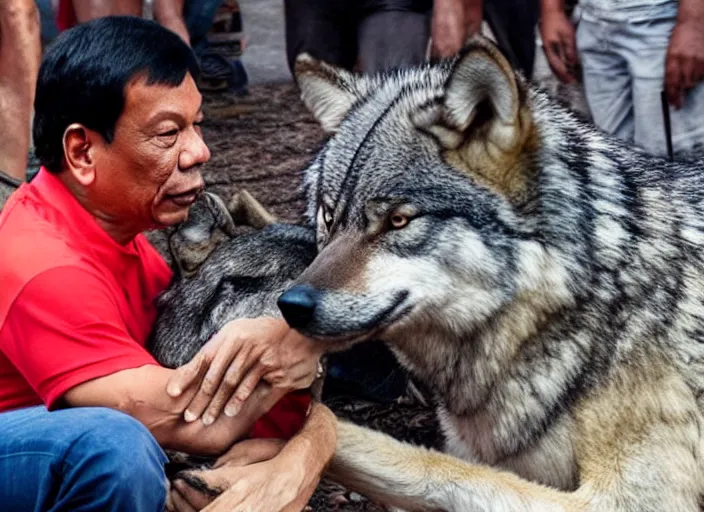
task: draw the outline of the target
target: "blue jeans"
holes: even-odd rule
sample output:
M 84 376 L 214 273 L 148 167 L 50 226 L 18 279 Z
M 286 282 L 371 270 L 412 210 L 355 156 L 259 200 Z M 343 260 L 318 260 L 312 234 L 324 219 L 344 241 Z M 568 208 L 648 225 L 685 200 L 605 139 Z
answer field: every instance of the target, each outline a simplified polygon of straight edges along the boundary
M 49 412 L 42 406 L 0 413 L 0 508 L 5 512 L 71 511 L 76 512 L 99 511 L 163 512 L 166 496 L 165 455 L 146 427 L 128 415 L 106 408 L 75 408 Z
M 665 129 L 660 94 L 664 87 L 665 61 L 671 33 L 676 23 L 677 3 L 669 3 L 628 13 L 627 19 L 618 19 L 586 10 L 582 13 L 577 32 L 577 46 L 583 69 L 586 98 L 595 123 L 601 129 L 623 140 L 630 141 L 654 154 L 663 155 L 667 152 Z M 687 152 L 704 149 L 704 84 L 700 84 L 687 93 L 684 106 L 679 110 L 669 108 L 674 152 Z
M 184 16 L 191 40 L 192 46 L 197 53 L 201 52 L 207 44 L 206 36 L 212 25 L 215 17 L 216 12 L 223 0 L 186 0 L 184 7 Z

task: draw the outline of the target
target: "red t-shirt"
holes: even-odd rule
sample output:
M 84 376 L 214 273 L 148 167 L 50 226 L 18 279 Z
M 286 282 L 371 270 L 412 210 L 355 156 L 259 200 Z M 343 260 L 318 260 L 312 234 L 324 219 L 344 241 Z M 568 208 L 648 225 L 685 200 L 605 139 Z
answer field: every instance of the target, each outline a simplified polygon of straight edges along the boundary
M 119 371 L 157 363 L 144 347 L 156 315 L 154 300 L 167 286 L 171 278 L 171 271 L 163 259 L 141 234 L 124 247 L 113 240 L 81 205 L 56 176 L 42 169 L 31 184 L 24 184 L 10 197 L 0 215 L 0 411 L 43 404 L 52 409 L 67 390 L 81 383 Z M 254 427 L 253 433 L 259 437 L 290 437 L 299 429 L 305 418 L 309 399 L 306 393 L 287 396 Z

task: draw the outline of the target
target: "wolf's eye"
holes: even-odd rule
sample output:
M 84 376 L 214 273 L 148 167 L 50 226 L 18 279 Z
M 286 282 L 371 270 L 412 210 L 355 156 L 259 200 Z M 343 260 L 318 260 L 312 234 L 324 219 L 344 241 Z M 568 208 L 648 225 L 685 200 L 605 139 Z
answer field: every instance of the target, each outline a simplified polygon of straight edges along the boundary
M 390 223 L 392 228 L 396 230 L 402 229 L 408 224 L 410 219 L 407 216 L 400 213 L 394 213 L 390 218 Z

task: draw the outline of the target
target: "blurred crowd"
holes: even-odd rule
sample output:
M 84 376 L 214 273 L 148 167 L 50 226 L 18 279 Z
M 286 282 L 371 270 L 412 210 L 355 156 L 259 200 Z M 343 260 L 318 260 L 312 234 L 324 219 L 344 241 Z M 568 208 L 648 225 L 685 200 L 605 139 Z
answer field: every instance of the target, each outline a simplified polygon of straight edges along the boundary
M 530 79 L 535 61 L 546 58 L 553 76 L 565 84 L 578 84 L 585 94 L 589 117 L 603 130 L 657 154 L 667 153 L 666 123 L 669 119 L 671 141 L 675 153 L 701 150 L 704 139 L 704 89 L 700 84 L 704 76 L 704 2 L 697 0 L 395 0 L 284 0 L 287 58 L 291 68 L 298 53 L 305 52 L 336 65 L 368 73 L 454 55 L 468 37 L 483 30 L 490 33 L 515 67 Z M 194 48 L 203 72 L 199 85 L 202 90 L 226 90 L 245 95 L 248 77 L 239 59 L 242 49 L 242 21 L 237 0 L 3 0 L 0 4 L 0 123 L 4 127 L 0 141 L 0 172 L 20 180 L 25 179 L 35 81 L 43 48 L 62 32 L 79 23 L 107 15 L 130 15 L 151 18 L 174 32 Z

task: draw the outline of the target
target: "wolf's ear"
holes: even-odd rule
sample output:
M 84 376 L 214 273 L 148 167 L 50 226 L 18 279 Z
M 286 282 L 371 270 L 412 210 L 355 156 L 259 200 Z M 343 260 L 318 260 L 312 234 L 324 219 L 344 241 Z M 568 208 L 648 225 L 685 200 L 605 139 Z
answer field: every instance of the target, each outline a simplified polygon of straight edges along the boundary
M 527 93 L 515 74 L 507 60 L 493 44 L 483 38 L 474 37 L 454 64 L 445 85 L 443 98 L 440 104 L 416 113 L 414 120 L 416 125 L 434 136 L 444 149 L 444 157 L 448 163 L 516 203 L 523 203 L 529 198 L 535 182 L 530 157 L 531 151 L 538 139 L 529 106 L 525 100 Z
M 228 205 L 229 210 L 235 223 L 241 226 L 249 226 L 257 229 L 261 229 L 267 226 L 278 222 L 277 218 L 273 215 L 245 189 L 240 189 L 231 199 Z
M 204 192 L 204 197 L 209 209 L 213 216 L 215 221 L 214 227 L 220 228 L 225 233 L 231 237 L 235 235 L 235 225 L 230 213 L 227 208 L 223 200 L 218 195 L 208 192 Z
M 355 75 L 344 70 L 315 59 L 305 53 L 298 56 L 295 65 L 295 73 L 297 82 L 301 90 L 301 96 L 304 103 L 321 125 L 324 130 L 330 132 L 335 132 L 340 124 L 351 108 L 357 98 L 354 92 Z
M 466 139 L 465 134 L 475 122 L 488 122 L 490 126 L 484 135 L 503 150 L 515 140 L 516 132 L 519 128 L 519 90 L 515 75 L 509 63 L 496 47 L 487 41 L 477 38 L 472 41 L 455 63 L 445 88 L 444 105 L 441 122 L 432 125 L 427 128 L 437 136 L 443 144 L 450 148 L 456 148 Z

